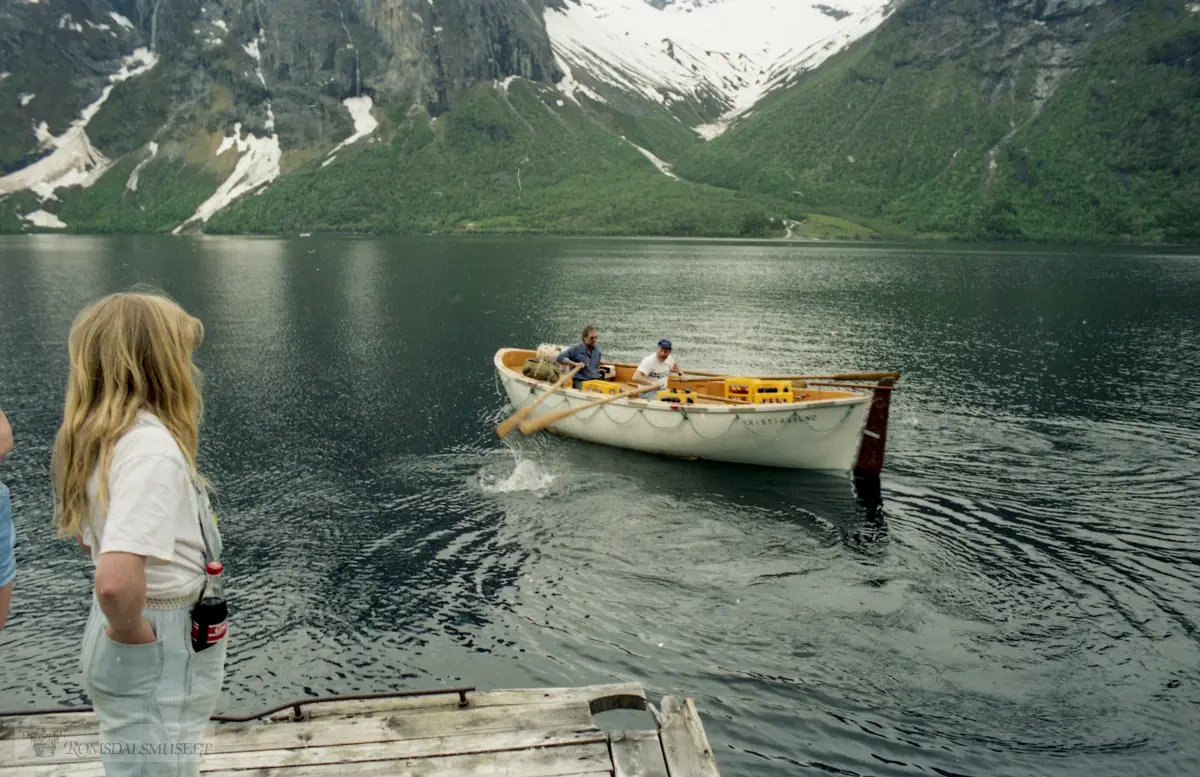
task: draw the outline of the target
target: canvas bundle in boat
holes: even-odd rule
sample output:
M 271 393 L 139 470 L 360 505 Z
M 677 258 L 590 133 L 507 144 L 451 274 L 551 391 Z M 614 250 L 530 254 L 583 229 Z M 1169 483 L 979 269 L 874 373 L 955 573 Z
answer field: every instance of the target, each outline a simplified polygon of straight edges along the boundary
M 523 375 L 538 380 L 550 382 L 556 382 L 560 376 L 558 369 L 553 363 L 537 359 L 528 359 L 524 364 L 522 371 Z

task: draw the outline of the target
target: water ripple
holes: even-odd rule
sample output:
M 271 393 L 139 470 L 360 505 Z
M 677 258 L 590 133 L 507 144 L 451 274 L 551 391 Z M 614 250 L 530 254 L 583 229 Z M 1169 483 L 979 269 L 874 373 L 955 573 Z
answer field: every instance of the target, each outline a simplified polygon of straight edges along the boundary
M 152 278 L 203 317 L 210 335 L 202 351 L 209 412 L 202 462 L 217 483 L 235 618 L 222 712 L 244 712 L 298 696 L 467 683 L 484 688 L 639 681 L 651 692 L 694 696 L 725 776 L 770 777 L 815 772 L 851 775 L 1171 775 L 1200 773 L 1200 742 L 1194 724 L 1200 703 L 1200 541 L 1192 518 L 1200 491 L 1200 264 L 1191 256 L 1010 248 L 757 245 L 751 242 L 406 240 L 202 241 L 187 262 L 162 262 L 192 243 L 145 240 L 0 242 L 0 375 L 16 377 L 0 401 L 18 429 L 18 451 L 0 472 L 14 492 L 20 570 L 11 620 L 4 632 L 0 707 L 85 703 L 76 657 L 90 590 L 90 562 L 50 532 L 45 466 L 60 407 L 65 329 L 81 301 L 100 289 Z M 510 409 L 497 393 L 489 362 L 497 346 L 572 340 L 585 322 L 598 323 L 606 354 L 631 361 L 666 334 L 685 366 L 750 372 L 902 369 L 901 390 L 893 396 L 886 475 L 875 487 L 838 476 L 666 460 L 544 436 L 494 438 Z

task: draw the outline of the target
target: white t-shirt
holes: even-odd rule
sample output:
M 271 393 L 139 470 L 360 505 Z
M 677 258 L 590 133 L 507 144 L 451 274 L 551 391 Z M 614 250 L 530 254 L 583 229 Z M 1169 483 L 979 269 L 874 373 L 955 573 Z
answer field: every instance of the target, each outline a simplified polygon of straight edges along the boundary
M 653 382 L 658 382 L 666 386 L 670 371 L 675 366 L 675 361 L 673 355 L 669 355 L 666 360 L 660 360 L 655 352 L 644 358 L 638 366 L 638 370 Z
M 145 556 L 146 597 L 163 599 L 179 597 L 196 591 L 205 577 L 203 545 L 196 498 L 185 457 L 171 434 L 158 418 L 148 412 L 140 412 L 137 423 L 114 445 L 108 480 L 109 504 L 107 515 L 102 514 L 98 496 L 98 468 L 89 481 L 88 497 L 91 514 L 81 531 L 85 543 L 90 547 L 94 564 L 98 564 L 101 553 L 119 551 Z

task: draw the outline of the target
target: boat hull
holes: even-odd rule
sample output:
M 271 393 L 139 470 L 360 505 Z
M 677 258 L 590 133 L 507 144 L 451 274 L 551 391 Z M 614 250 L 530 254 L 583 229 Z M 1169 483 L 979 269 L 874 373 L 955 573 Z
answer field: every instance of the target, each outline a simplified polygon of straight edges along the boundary
M 855 467 L 871 402 L 870 395 L 848 393 L 842 398 L 778 405 L 718 406 L 682 406 L 635 398 L 618 400 L 579 412 L 552 424 L 549 430 L 571 438 L 660 455 L 785 468 L 847 471 Z M 539 400 L 548 390 L 554 394 L 543 401 L 526 417 L 532 419 L 565 409 L 583 406 L 598 399 L 598 395 L 570 389 L 554 390 L 551 385 L 528 378 L 503 364 L 498 354 L 495 365 L 504 393 L 518 412 Z

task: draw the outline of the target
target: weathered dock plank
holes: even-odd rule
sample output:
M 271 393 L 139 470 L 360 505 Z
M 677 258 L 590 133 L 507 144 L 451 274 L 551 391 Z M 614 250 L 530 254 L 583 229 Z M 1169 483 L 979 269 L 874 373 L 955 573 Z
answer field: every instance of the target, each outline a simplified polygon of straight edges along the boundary
M 205 769 L 260 768 L 366 761 L 414 759 L 590 744 L 608 742 L 606 733 L 591 727 L 583 729 L 542 729 L 497 731 L 450 736 L 435 736 L 418 739 L 398 739 L 375 741 L 337 741 L 327 744 L 268 748 L 244 748 L 217 736 L 218 749 L 205 755 L 203 761 Z M 91 774 L 87 771 L 74 771 L 80 759 L 60 742 L 54 757 L 37 759 L 39 763 L 23 769 L 21 777 L 54 777 L 70 765 L 73 775 Z
M 675 696 L 665 696 L 662 701 L 660 737 L 667 766 L 670 777 L 719 777 L 716 761 L 710 747 L 698 713 L 692 700 L 687 698 L 682 702 Z
M 593 723 L 590 711 L 583 704 L 565 705 L 550 704 L 511 709 L 502 707 L 428 712 L 410 710 L 382 711 L 372 715 L 323 718 L 280 725 L 253 724 L 245 726 L 209 729 L 209 759 L 223 753 L 240 753 L 264 750 L 378 743 L 400 740 L 422 740 L 451 737 L 457 734 L 485 734 L 495 732 L 556 732 L 563 729 L 604 735 Z M 95 717 L 91 715 L 92 731 L 58 737 L 54 754 L 39 758 L 39 765 L 77 762 L 76 753 L 98 742 Z M 38 729 L 55 730 L 39 722 Z
M 423 777 L 719 777 L 694 703 L 665 696 L 657 730 L 607 733 L 596 725 L 592 715 L 615 709 L 652 710 L 639 684 L 615 684 L 586 687 L 468 692 L 464 701 L 457 692 L 385 698 L 308 700 L 279 713 L 247 715 L 262 719 L 247 724 L 215 725 L 207 731 L 201 773 L 226 777 L 313 777 L 393 775 Z M 80 756 L 80 752 L 95 753 L 97 722 L 94 713 L 47 713 L 0 718 L 0 777 L 103 777 L 105 771 L 97 756 Z M 44 735 L 41 750 L 34 749 L 33 731 Z M 46 747 L 45 736 L 52 736 L 54 746 Z
M 602 751 L 606 753 L 607 735 L 600 731 L 550 730 L 492 732 L 484 734 L 372 743 L 361 743 L 260 751 L 223 753 L 205 758 L 205 766 L 214 770 L 238 768 L 243 769 L 257 769 L 332 764 L 349 764 L 387 760 L 412 760 L 424 758 L 439 760 L 452 757 L 488 754 L 499 755 L 515 751 L 538 749 L 540 753 L 561 758 Z
M 646 709 L 645 692 L 637 683 L 523 690 L 501 690 L 470 694 L 471 709 L 501 706 L 532 705 L 565 705 L 586 703 L 594 714 L 615 709 Z M 399 712 L 408 711 L 458 710 L 459 694 L 450 693 L 411 697 L 329 701 L 303 708 L 304 718 L 352 717 L 379 711 Z M 60 732 L 65 736 L 94 734 L 98 725 L 94 714 L 90 712 L 41 713 L 35 717 L 0 718 L 0 740 L 16 737 L 16 729 L 38 728 Z M 267 717 L 266 721 L 292 720 L 292 711 L 285 710 Z
M 532 750 L 505 751 L 416 758 L 393 758 L 383 750 L 372 751 L 373 760 L 344 760 L 361 752 L 358 748 L 318 748 L 311 756 L 314 762 L 264 765 L 240 762 L 216 764 L 215 759 L 205 758 L 201 774 L 225 777 L 332 777 L 339 775 L 358 777 L 534 777 L 563 777 L 567 775 L 611 774 L 611 761 L 606 743 L 589 744 Z M 37 775 L 41 777 L 105 777 L 103 766 L 97 761 L 78 766 L 59 765 L 38 770 L 16 772 L 22 776 Z
M 471 707 L 478 707 L 586 703 L 594 714 L 617 709 L 644 710 L 647 703 L 645 692 L 637 683 L 624 683 L 589 686 L 523 690 L 499 690 L 470 694 Z M 457 708 L 458 695 L 446 695 L 407 698 L 402 700 L 384 699 L 333 701 L 306 708 L 306 715 L 316 718 L 330 716 L 358 715 L 375 711 L 397 709 L 397 702 L 402 701 L 401 708 L 408 709 Z M 289 719 L 291 713 L 283 711 L 271 719 Z
M 624 731 L 614 733 L 610 739 L 611 753 L 615 772 L 613 777 L 669 777 L 662 750 L 662 744 L 657 733 L 650 731 Z

